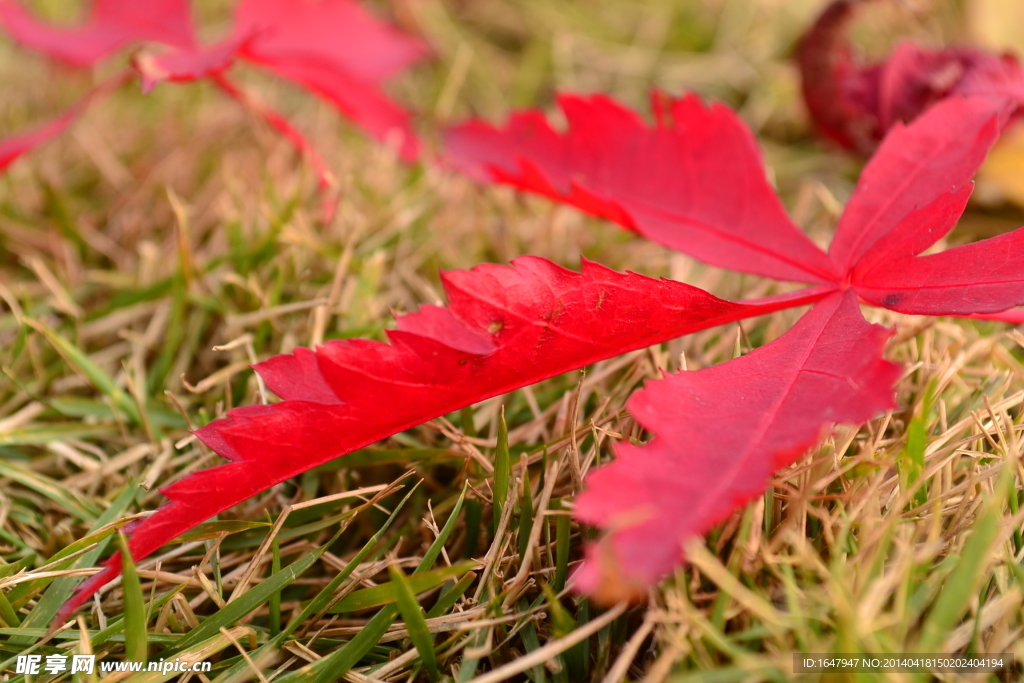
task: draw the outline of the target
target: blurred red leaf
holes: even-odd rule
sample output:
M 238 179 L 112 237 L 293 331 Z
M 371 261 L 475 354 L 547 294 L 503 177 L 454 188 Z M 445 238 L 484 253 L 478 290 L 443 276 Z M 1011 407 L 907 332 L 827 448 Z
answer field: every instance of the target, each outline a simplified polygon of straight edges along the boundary
M 130 71 L 122 71 L 107 79 L 91 90 L 60 116 L 50 122 L 26 132 L 0 140 L 0 172 L 4 171 L 9 165 L 26 153 L 44 144 L 64 131 L 81 115 L 92 101 L 103 98 L 124 84 L 131 76 Z
M 135 60 L 147 88 L 163 80 L 188 81 L 220 73 L 238 58 L 254 63 L 321 96 L 376 138 L 385 141 L 389 135 L 401 135 L 399 147 L 403 158 L 410 160 L 418 155 L 418 141 L 410 126 L 408 113 L 385 95 L 381 88 L 383 81 L 429 53 L 424 43 L 375 18 L 353 0 L 242 0 L 237 7 L 235 29 L 225 41 L 208 46 L 141 55 Z
M 863 320 L 854 293 L 835 293 L 819 303 L 781 338 L 731 362 L 692 372 L 682 372 L 649 382 L 629 400 L 626 408 L 654 437 L 644 446 L 616 443 L 616 461 L 591 473 L 574 507 L 576 518 L 609 532 L 602 542 L 589 548 L 587 561 L 573 577 L 577 588 L 607 603 L 635 598 L 681 562 L 683 542 L 704 532 L 763 491 L 774 471 L 791 463 L 817 443 L 824 430 L 835 423 L 860 423 L 894 406 L 893 386 L 901 372 L 900 366 L 882 359 L 881 350 L 892 332 Z
M 142 77 L 143 91 L 148 92 L 159 83 L 167 81 L 185 83 L 220 74 L 235 63 L 244 37 L 233 36 L 220 42 L 210 45 L 184 49 L 171 50 L 158 53 L 147 51 L 136 54 L 132 62 Z
M 797 57 L 802 76 L 804 98 L 811 116 L 822 134 L 843 146 L 867 156 L 873 152 L 888 130 L 898 123 L 911 121 L 937 102 L 952 96 L 988 95 L 1011 100 L 1018 106 L 1024 105 L 1024 69 L 1015 57 L 1008 55 L 997 56 L 969 47 L 928 50 L 911 43 L 902 43 L 895 48 L 889 58 L 879 63 L 860 65 L 853 58 L 847 29 L 865 0 L 834 0 L 803 37 Z
M 375 18 L 354 0 L 241 0 L 236 9 L 236 26 L 230 37 L 209 46 L 195 45 L 187 0 L 154 0 L 147 2 L 126 2 L 119 0 L 96 0 L 88 19 L 81 26 L 66 28 L 38 21 L 14 0 L 0 0 L 0 23 L 24 46 L 77 66 L 89 66 L 126 44 L 142 41 L 164 43 L 168 49 L 140 52 L 133 60 L 147 91 L 161 81 L 189 82 L 209 76 L 231 96 L 250 107 L 283 134 L 311 159 L 323 187 L 331 184 L 332 175 L 316 150 L 286 119 L 231 82 L 222 74 L 238 59 L 248 60 L 322 97 L 375 138 L 396 143 L 402 158 L 410 162 L 418 156 L 419 142 L 411 127 L 409 113 L 386 96 L 381 86 L 384 80 L 428 53 L 426 44 Z M 64 130 L 80 108 L 29 134 L 0 143 L 7 163 Z
M 78 110 L 69 110 L 59 117 L 50 122 L 25 133 L 9 137 L 0 142 L 0 171 L 5 170 L 11 164 L 27 152 L 45 143 L 65 130 L 78 114 Z
M 87 18 L 81 25 L 71 27 L 55 26 L 37 19 L 15 0 L 0 0 L 0 23 L 14 39 L 26 47 L 75 66 L 89 67 L 128 44 L 144 41 L 158 42 L 173 46 L 188 47 L 194 43 L 189 0 L 94 0 Z
M 354 0 L 243 0 L 238 4 L 236 33 L 254 37 L 244 42 L 242 52 L 245 58 L 274 71 L 281 65 L 305 64 L 311 69 L 320 69 L 324 74 L 343 73 L 367 83 L 378 83 L 396 74 L 429 52 L 424 43 L 375 18 Z

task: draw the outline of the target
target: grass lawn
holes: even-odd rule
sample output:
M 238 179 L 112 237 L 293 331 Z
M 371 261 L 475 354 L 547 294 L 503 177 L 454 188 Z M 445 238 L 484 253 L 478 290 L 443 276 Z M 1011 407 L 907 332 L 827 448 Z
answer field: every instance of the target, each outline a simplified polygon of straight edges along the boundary
M 248 365 L 294 348 L 352 336 L 383 339 L 395 313 L 444 302 L 438 272 L 533 254 L 577 270 L 582 256 L 613 268 L 681 280 L 730 299 L 767 296 L 788 286 L 715 269 L 571 209 L 501 187 L 484 187 L 430 162 L 441 124 L 472 115 L 499 120 L 512 108 L 552 107 L 556 91 L 606 92 L 645 112 L 648 89 L 691 90 L 732 105 L 759 136 L 773 180 L 795 221 L 824 246 L 859 174 L 861 161 L 819 143 L 809 129 L 791 56 L 795 41 L 823 5 L 817 0 L 392 0 L 376 8 L 428 40 L 437 55 L 392 82 L 390 92 L 418 115 L 429 148 L 423 164 L 408 166 L 304 92 L 252 70 L 239 70 L 239 80 L 306 132 L 337 178 L 325 197 L 313 171 L 275 131 L 210 85 L 162 85 L 146 96 L 133 84 L 91 109 L 69 132 L 0 175 L 0 668 L 7 681 L 61 680 L 15 674 L 15 655 L 93 653 L 120 659 L 211 661 L 207 674 L 113 674 L 107 680 L 411 681 L 445 677 L 455 681 L 793 681 L 794 653 L 1012 652 L 1024 660 L 1024 515 L 1020 511 L 1024 334 L 1005 324 L 864 310 L 869 320 L 897 329 L 885 355 L 905 366 L 894 411 L 858 428 L 837 428 L 799 462 L 777 474 L 769 491 L 686 549 L 690 562 L 653 590 L 645 604 L 607 610 L 573 593 L 566 583 L 594 532 L 571 519 L 573 501 L 587 472 L 612 458 L 612 442 L 647 437 L 623 408 L 628 397 L 662 369 L 704 368 L 760 347 L 788 330 L 803 310 L 783 312 L 684 337 L 477 404 L 305 473 L 239 505 L 139 562 L 51 636 L 46 627 L 75 585 L 118 545 L 118 528 L 158 508 L 159 488 L 221 460 L 189 433 L 235 407 L 271 400 Z M 0 134 L 58 114 L 110 70 L 82 74 L 50 62 L 0 41 Z M 967 20 L 981 0 L 936 1 L 918 15 L 899 5 L 870 7 L 854 34 L 869 55 L 884 55 L 898 35 L 936 45 L 973 40 Z M 1024 225 L 1024 214 L 984 185 L 947 244 L 962 243 Z M 196 8 L 214 35 L 230 18 L 230 4 L 220 0 Z M 909 674 L 806 675 L 805 680 L 931 680 Z M 946 680 L 1019 680 L 1021 664 L 1001 674 L 948 674 Z M 34 4 L 58 16 L 68 8 L 51 0 Z M 495 515 L 495 490 L 509 502 Z

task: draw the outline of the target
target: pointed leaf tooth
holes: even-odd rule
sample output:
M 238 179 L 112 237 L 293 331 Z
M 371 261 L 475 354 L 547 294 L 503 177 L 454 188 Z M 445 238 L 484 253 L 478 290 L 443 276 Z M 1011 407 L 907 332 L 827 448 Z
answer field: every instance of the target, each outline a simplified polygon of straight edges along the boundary
M 319 368 L 318 356 L 315 351 L 302 347 L 298 347 L 290 353 L 274 356 L 263 362 L 256 364 L 254 368 L 271 391 L 283 399 L 297 399 L 323 403 L 338 403 L 339 399 L 325 382 Z

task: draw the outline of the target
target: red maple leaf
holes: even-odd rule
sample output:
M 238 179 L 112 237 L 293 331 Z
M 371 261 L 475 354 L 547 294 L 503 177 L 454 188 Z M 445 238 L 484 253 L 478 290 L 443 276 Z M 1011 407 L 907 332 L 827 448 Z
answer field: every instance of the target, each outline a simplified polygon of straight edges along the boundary
M 822 134 L 843 146 L 867 156 L 873 152 L 888 130 L 898 123 L 911 121 L 936 102 L 951 96 L 989 95 L 1007 98 L 1024 107 L 1024 69 L 1014 56 L 992 54 L 970 47 L 929 50 L 909 42 L 898 45 L 888 59 L 878 63 L 862 65 L 856 63 L 846 31 L 865 0 L 835 0 L 825 10 L 801 40 L 797 58 L 801 73 L 804 98 L 811 116 Z
M 831 422 L 860 422 L 865 413 L 882 410 L 894 375 L 878 355 L 883 337 L 850 312 L 854 295 L 863 302 L 907 313 L 965 315 L 988 314 L 1018 322 L 1019 312 L 1007 310 L 1024 302 L 1024 230 L 926 256 L 919 256 L 955 226 L 973 187 L 971 180 L 1015 105 L 994 97 L 948 98 L 907 126 L 896 123 L 864 171 L 839 223 L 827 255 L 804 237 L 773 201 L 755 145 L 735 142 L 753 139 L 739 120 L 721 107 L 702 108 L 692 96 L 667 107 L 663 97 L 655 96 L 656 124 L 652 127 L 607 97 L 563 97 L 559 100 L 570 126 L 559 134 L 535 111 L 514 115 L 503 129 L 476 121 L 448 130 L 448 163 L 477 179 L 508 184 L 567 203 L 620 224 L 714 265 L 801 281 L 826 282 L 837 293 L 816 308 L 833 312 L 836 327 L 829 327 L 830 314 L 813 312 L 789 334 L 761 350 L 755 358 L 650 383 L 628 407 L 656 437 L 647 448 L 620 447 L 624 460 L 592 474 L 586 482 L 595 492 L 581 495 L 577 516 L 609 532 L 600 546 L 591 549 L 576 585 L 607 600 L 634 597 L 678 562 L 682 543 L 764 489 L 771 472 L 795 457 Z M 799 420 L 777 410 L 790 399 L 771 393 L 771 377 L 788 377 L 797 399 L 805 360 L 850 340 L 843 334 L 860 326 L 862 344 L 834 363 L 834 382 L 813 401 L 806 401 Z M 752 415 L 785 414 L 778 428 L 746 429 Z M 717 449 L 702 429 L 713 422 L 731 446 Z M 709 175 L 698 172 L 720 139 L 727 157 L 708 163 Z M 713 402 L 707 377 L 721 382 L 719 400 Z M 822 333 L 813 345 L 804 344 L 812 328 Z M 714 490 L 714 500 L 686 492 Z M 793 253 L 778 247 L 799 244 Z M 861 384 L 866 372 L 875 382 Z M 609 481 L 620 487 L 614 496 Z M 664 486 L 651 483 L 661 475 Z M 752 366 L 764 370 L 744 374 Z
M 770 192 L 753 138 L 738 118 L 720 107 L 706 108 L 693 98 L 656 100 L 660 115 L 654 128 L 608 98 L 563 98 L 572 127 L 558 134 L 536 113 L 517 115 L 505 130 L 473 123 L 450 132 L 449 163 L 483 180 L 506 183 L 581 207 L 685 251 L 728 265 L 818 283 L 799 292 L 734 304 L 680 283 L 617 273 L 587 262 L 579 274 L 527 256 L 508 267 L 490 265 L 444 275 L 449 308 L 428 307 L 400 319 L 387 344 L 364 340 L 338 341 L 273 358 L 255 368 L 282 401 L 273 405 L 238 408 L 196 433 L 229 464 L 193 475 L 163 490 L 171 502 L 133 529 L 129 547 L 140 558 L 201 521 L 287 477 L 439 415 L 605 358 L 707 327 L 779 309 L 821 301 L 791 332 L 748 356 L 710 369 L 653 380 L 629 405 L 655 437 L 648 446 L 618 448 L 621 461 L 589 476 L 579 515 L 608 532 L 600 550 L 592 550 L 577 584 L 611 598 L 633 595 L 680 561 L 680 545 L 765 488 L 772 471 L 801 454 L 834 422 L 859 422 L 891 406 L 896 367 L 880 358 L 886 332 L 860 318 L 856 300 L 914 312 L 968 314 L 1003 310 L 1024 302 L 1024 252 L 997 238 L 927 256 L 918 255 L 949 231 L 963 207 L 973 176 L 1012 106 L 986 97 L 947 99 L 907 127 L 897 126 L 865 170 L 827 254 L 802 235 Z M 118 573 L 117 557 L 81 588 L 62 616 Z M 974 264 L 987 253 L 1000 263 L 973 282 L 959 263 Z M 636 484 L 614 496 L 601 494 L 616 474 Z M 642 539 L 651 560 L 639 562 L 631 552 Z M 721 451 L 709 434 L 714 424 L 730 446 Z M 721 142 L 719 158 L 704 138 L 711 130 Z M 904 277 L 896 282 L 882 263 L 897 264 Z M 669 472 L 665 487 L 651 482 L 655 472 Z M 689 492 L 695 509 L 683 510 L 682 490 Z M 623 468 L 640 463 L 644 470 L 626 477 Z M 794 244 L 795 255 L 777 247 Z

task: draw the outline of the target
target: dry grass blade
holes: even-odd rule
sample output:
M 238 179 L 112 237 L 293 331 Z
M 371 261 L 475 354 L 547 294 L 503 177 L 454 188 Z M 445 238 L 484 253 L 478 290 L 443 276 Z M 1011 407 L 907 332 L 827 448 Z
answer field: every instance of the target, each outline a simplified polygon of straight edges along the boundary
M 621 604 L 612 608 L 604 614 L 568 635 L 553 641 L 530 654 L 497 668 L 486 674 L 472 679 L 473 683 L 497 683 L 529 669 L 538 664 L 544 664 L 566 650 L 604 628 L 626 611 L 626 604 Z

